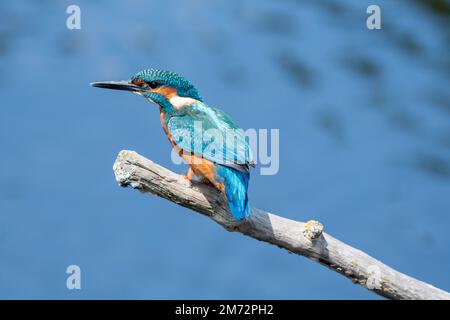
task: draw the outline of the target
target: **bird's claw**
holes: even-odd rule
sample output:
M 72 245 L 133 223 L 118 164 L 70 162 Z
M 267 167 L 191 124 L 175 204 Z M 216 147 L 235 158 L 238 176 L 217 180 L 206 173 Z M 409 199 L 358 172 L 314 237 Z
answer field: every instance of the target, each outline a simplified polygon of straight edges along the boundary
M 180 178 L 181 177 L 183 182 L 188 186 L 191 186 L 192 184 L 191 179 L 187 176 L 189 175 L 184 174 L 180 174 Z

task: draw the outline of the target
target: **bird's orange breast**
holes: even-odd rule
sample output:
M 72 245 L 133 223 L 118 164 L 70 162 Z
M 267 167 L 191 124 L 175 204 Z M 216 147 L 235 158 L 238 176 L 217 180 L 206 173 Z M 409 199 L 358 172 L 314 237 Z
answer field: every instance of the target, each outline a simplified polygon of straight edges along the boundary
M 178 146 L 175 142 L 168 129 L 165 119 L 166 114 L 162 109 L 160 112 L 160 118 L 161 124 L 163 129 L 174 149 L 183 160 L 187 163 L 197 176 L 203 177 L 211 183 L 218 189 L 223 192 L 225 192 L 224 186 L 223 182 L 216 181 L 216 169 L 215 164 L 211 161 L 200 156 L 196 155 L 192 152 L 184 150 Z
M 160 110 L 160 121 L 163 129 L 171 144 L 172 144 L 175 148 L 176 144 L 167 127 L 167 125 L 165 119 L 166 114 L 161 108 Z

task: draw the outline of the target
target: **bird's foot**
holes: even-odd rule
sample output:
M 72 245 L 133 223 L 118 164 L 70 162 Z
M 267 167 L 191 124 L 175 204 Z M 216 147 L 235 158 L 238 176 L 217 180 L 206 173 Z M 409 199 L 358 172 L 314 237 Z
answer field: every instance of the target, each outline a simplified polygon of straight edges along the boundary
M 191 181 L 195 174 L 194 173 L 194 172 L 190 166 L 189 169 L 187 173 L 188 174 L 180 174 L 180 175 L 187 184 L 189 186 L 193 185 Z
M 187 186 L 191 186 L 192 185 L 191 178 L 192 177 L 188 177 L 190 176 L 185 174 L 180 174 L 181 177 L 183 181 Z

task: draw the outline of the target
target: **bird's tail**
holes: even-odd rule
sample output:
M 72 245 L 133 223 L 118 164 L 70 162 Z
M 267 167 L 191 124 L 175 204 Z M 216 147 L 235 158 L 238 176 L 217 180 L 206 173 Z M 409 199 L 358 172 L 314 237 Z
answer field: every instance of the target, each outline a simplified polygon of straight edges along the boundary
M 229 203 L 229 207 L 231 212 L 233 216 L 236 220 L 241 220 L 245 219 L 249 217 L 251 212 L 247 192 L 249 180 L 249 172 L 242 172 L 232 168 L 224 166 L 219 165 L 216 172 L 219 178 L 224 182 L 225 192 Z

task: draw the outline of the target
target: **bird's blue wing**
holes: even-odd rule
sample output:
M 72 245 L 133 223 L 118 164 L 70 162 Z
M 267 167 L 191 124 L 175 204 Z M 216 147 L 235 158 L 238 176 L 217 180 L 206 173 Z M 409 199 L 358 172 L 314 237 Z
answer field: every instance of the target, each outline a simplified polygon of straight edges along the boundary
M 254 166 L 251 151 L 244 135 L 244 131 L 237 126 L 229 116 L 222 111 L 208 106 L 201 102 L 183 108 L 179 110 L 175 110 L 166 115 L 166 124 L 169 132 L 177 145 L 184 150 L 193 153 L 216 163 L 246 171 L 249 165 Z

